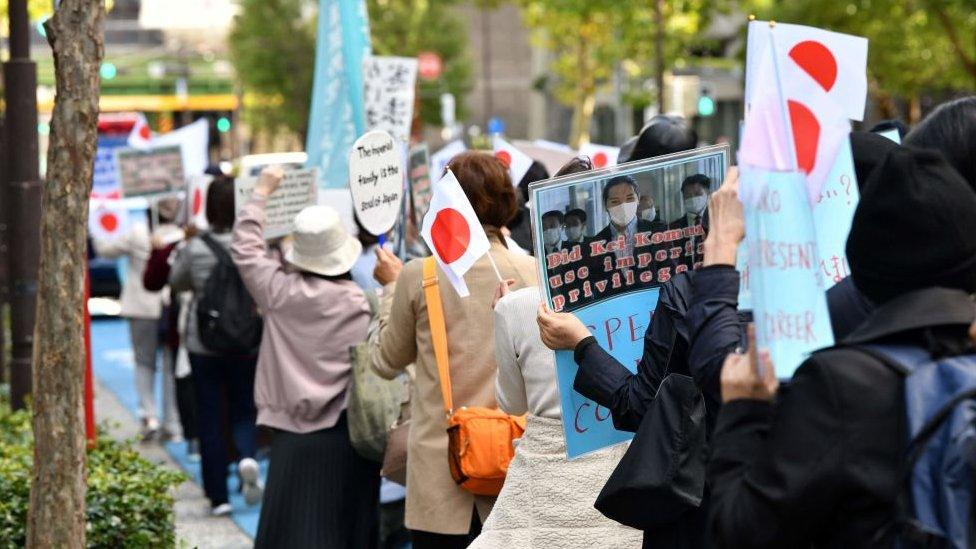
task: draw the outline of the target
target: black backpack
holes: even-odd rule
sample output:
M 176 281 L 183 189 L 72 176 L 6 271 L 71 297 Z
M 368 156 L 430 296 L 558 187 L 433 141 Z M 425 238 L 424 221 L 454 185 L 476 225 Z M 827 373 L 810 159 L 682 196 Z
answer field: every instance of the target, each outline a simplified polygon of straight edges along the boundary
M 198 324 L 198 334 L 203 345 L 213 352 L 222 355 L 253 355 L 259 346 L 262 334 L 263 324 L 255 303 L 244 284 L 236 267 L 228 251 L 209 234 L 202 234 L 201 239 L 215 255 L 217 262 L 206 282 L 202 295 L 198 298 L 196 311 Z

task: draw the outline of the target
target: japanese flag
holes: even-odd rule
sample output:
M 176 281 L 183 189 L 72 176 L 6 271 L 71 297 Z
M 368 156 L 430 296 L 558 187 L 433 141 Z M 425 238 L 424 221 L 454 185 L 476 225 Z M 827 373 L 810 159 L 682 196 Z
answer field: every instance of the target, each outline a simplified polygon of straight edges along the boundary
M 95 240 L 110 241 L 120 238 L 128 228 L 128 212 L 125 202 L 121 200 L 92 200 L 89 204 L 89 220 L 88 225 L 90 234 Z
M 140 113 L 128 136 L 127 143 L 129 147 L 140 149 L 148 148 L 152 139 L 152 134 L 147 121 L 144 115 Z
M 595 169 L 598 169 L 615 166 L 617 164 L 617 160 L 620 148 L 609 146 L 588 143 L 580 147 L 579 154 L 589 157 Z
M 461 297 L 467 297 L 469 293 L 463 277 L 475 262 L 490 250 L 490 243 L 468 199 L 453 173 L 449 170 L 433 187 L 433 194 L 429 208 L 424 218 L 421 233 L 426 243 L 449 280 Z
M 200 174 L 190 178 L 186 202 L 187 210 L 187 218 L 196 228 L 206 230 L 209 226 L 206 216 L 206 203 L 207 193 L 213 176 L 206 174 Z
M 509 170 L 513 185 L 517 186 L 531 166 L 533 159 L 502 138 L 496 135 L 493 139 L 493 144 L 494 154 Z
M 777 24 L 771 28 L 768 22 L 753 21 L 748 26 L 746 80 L 746 101 L 750 111 L 755 96 L 762 93 L 762 84 L 752 78 L 759 68 L 755 63 L 760 62 L 763 51 L 771 48 L 775 37 L 775 54 L 777 67 L 794 66 L 799 68 L 804 80 L 816 86 L 852 120 L 863 121 L 867 92 L 867 77 L 866 73 L 868 40 L 862 37 L 833 32 L 813 27 L 789 24 Z M 794 76 L 780 73 L 785 86 Z

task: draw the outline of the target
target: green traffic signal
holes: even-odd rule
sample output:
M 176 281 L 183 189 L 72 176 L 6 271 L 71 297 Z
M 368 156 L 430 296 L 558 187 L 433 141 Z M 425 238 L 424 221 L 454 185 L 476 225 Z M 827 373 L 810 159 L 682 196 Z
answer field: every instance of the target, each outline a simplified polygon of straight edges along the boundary
M 715 103 L 713 99 L 707 95 L 702 95 L 698 101 L 698 114 L 703 117 L 707 117 L 713 115 L 715 111 Z
M 231 121 L 226 117 L 219 117 L 216 122 L 216 128 L 219 132 L 224 133 L 228 132 L 231 128 Z
M 102 79 L 106 80 L 110 80 L 116 77 L 117 73 L 117 69 L 115 65 L 109 62 L 103 62 L 100 67 L 99 73 Z

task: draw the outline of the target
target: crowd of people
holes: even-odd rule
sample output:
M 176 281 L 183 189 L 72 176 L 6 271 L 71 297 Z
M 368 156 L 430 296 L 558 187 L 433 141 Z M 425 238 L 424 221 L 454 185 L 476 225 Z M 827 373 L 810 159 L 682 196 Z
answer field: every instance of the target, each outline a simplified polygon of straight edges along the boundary
M 99 253 L 131 258 L 121 306 L 130 326 L 145 437 L 198 438 L 206 493 L 216 514 L 228 513 L 227 465 L 236 461 L 240 487 L 250 502 L 263 501 L 255 547 L 399 547 L 406 527 L 413 548 L 588 547 L 889 547 L 908 536 L 905 518 L 924 503 L 922 494 L 904 497 L 914 410 L 906 404 L 906 373 L 885 349 L 910 347 L 929 361 L 954 360 L 961 378 L 976 379 L 976 237 L 976 96 L 945 103 L 907 133 L 903 146 L 869 132 L 853 132 L 851 142 L 861 197 L 846 246 L 851 276 L 829 290 L 827 298 L 837 345 L 810 355 L 790 380 L 777 380 L 769 353 L 756 345 L 750 312 L 739 309 L 736 258 L 745 230 L 735 167 L 715 193 L 707 176 L 691 175 L 681 185 L 683 214 L 665 222 L 632 178 L 609 179 L 601 190 L 609 224 L 591 235 L 585 210 L 549 211 L 541 217 L 545 254 L 556 254 L 600 240 L 622 240 L 617 259 L 633 253 L 636 233 L 700 227 L 682 235 L 689 260 L 661 288 L 636 374 L 608 354 L 576 315 L 551 310 L 542 299 L 528 222 L 527 185 L 550 175 L 538 169 L 514 186 L 506 166 L 489 153 L 463 152 L 448 163 L 492 244 L 463 277 L 471 296 L 461 298 L 431 259 L 418 258 L 405 262 L 367 237 L 353 238 L 331 206 L 312 206 L 298 214 L 291 237 L 268 243 L 263 236 L 266 201 L 283 179 L 280 168 L 265 168 L 247 204 L 235 213 L 233 179 L 218 174 L 207 193 L 208 232 L 178 231 L 168 206 L 159 205 L 156 230 L 135 229 L 121 242 L 96 242 Z M 571 351 L 578 366 L 574 389 L 609 410 L 615 427 L 646 437 L 672 438 L 676 433 L 640 429 L 679 381 L 701 393 L 707 449 L 688 458 L 703 494 L 642 531 L 605 518 L 593 505 L 628 448 L 617 445 L 571 460 L 566 457 L 554 351 Z M 349 395 L 354 378 L 350 348 L 365 344 L 373 374 L 409 384 L 402 526 L 391 528 L 380 503 L 394 465 L 366 457 L 350 440 Z M 504 483 L 496 492 L 473 491 L 457 477 L 450 415 L 462 408 L 484 408 L 526 418 L 513 448 L 495 449 L 510 458 Z M 699 138 L 680 117 L 658 116 L 623 147 L 620 163 L 694 149 Z M 931 512 L 944 537 L 973 544 L 972 530 L 959 532 L 955 512 L 972 513 L 973 471 L 968 468 L 965 502 L 954 496 Z M 225 273 L 233 265 L 244 294 L 234 293 L 235 280 L 221 286 L 242 313 L 235 329 L 222 324 L 211 278 Z M 166 360 L 162 424 L 151 390 L 160 340 Z M 258 426 L 271 433 L 267 485 L 257 479 Z M 949 466 L 925 456 L 929 485 L 940 485 Z M 587 158 L 575 158 L 555 176 L 593 170 Z M 654 495 L 634 494 L 631 506 L 655 508 Z M 182 351 L 187 354 L 189 376 L 177 376 Z M 236 347 L 210 335 L 233 334 Z M 260 323 L 259 338 L 248 337 L 256 321 Z

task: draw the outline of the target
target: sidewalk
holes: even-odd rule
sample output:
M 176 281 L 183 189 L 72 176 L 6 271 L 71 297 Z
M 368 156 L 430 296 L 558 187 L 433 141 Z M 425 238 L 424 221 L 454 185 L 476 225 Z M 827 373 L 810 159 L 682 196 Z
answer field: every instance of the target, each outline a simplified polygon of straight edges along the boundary
M 177 546 L 182 547 L 205 549 L 246 549 L 252 547 L 253 541 L 228 517 L 211 517 L 209 513 L 209 504 L 200 487 L 190 479 L 178 486 L 175 495 L 175 503 Z M 100 421 L 107 420 L 111 423 L 110 434 L 117 439 L 126 439 L 138 436 L 140 426 L 137 420 L 105 386 L 96 380 L 95 391 L 95 408 L 96 418 Z M 146 459 L 179 470 L 180 468 L 160 443 L 137 444 L 140 452 Z

